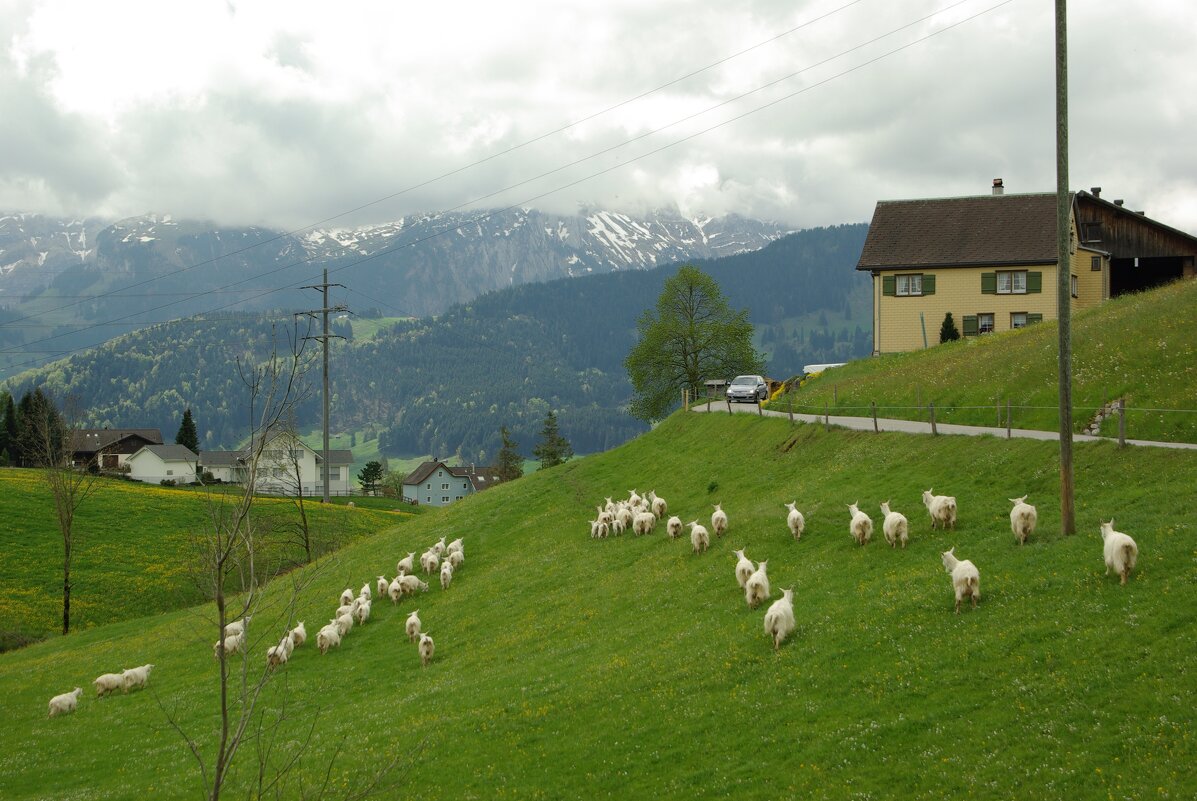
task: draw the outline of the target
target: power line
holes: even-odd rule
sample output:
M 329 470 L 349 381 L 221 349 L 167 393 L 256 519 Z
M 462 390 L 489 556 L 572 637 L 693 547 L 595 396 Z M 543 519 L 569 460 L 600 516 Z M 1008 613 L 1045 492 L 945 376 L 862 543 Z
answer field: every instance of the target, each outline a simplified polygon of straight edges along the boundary
M 286 238 L 428 186 L 524 148 L 630 104 L 781 39 L 857 4 L 863 0 L 850 0 L 850 2 L 737 52 L 620 102 L 498 152 L 382 197 L 320 220 L 195 264 L 97 295 L 92 299 L 120 293 L 126 288 L 135 288 L 172 275 L 177 275 L 248 251 Z M 78 305 L 76 302 L 40 312 L 36 316 Z M 28 316 L 15 321 L 29 320 Z
M 620 163 L 512 204 L 480 215 L 473 222 L 485 221 L 595 178 L 604 175 L 748 117 L 864 68 L 976 19 L 1014 1 L 1003 0 L 996 4 L 828 77 L 703 129 L 630 158 Z M 414 240 L 381 250 L 328 271 L 334 273 L 370 262 L 406 247 L 412 247 L 459 229 L 461 225 L 453 225 Z M 313 260 L 318 257 L 312 256 L 223 287 L 227 288 L 252 280 L 256 280 Z M 268 290 L 210 310 L 217 311 L 294 287 L 289 285 Z M 28 343 L 35 344 L 92 329 L 94 325 L 71 332 L 67 332 Z M 125 318 L 165 308 L 181 301 L 176 301 L 129 315 Z M 923 21 L 967 1 L 959 1 L 918 21 Z M 88 348 L 82 347 L 63 351 L 64 355 Z M 43 359 L 35 359 L 12 367 L 20 367 Z M 202 297 L 207 292 L 197 292 L 193 297 Z M 909 23 L 896 30 L 904 29 L 915 23 Z M 845 52 L 860 49 L 860 44 Z

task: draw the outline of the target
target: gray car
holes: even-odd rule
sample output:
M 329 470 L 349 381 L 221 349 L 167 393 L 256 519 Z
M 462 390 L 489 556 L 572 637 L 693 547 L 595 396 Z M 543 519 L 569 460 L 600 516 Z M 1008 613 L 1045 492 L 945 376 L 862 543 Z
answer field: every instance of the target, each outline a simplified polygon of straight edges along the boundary
M 728 402 L 758 402 L 767 399 L 768 395 L 767 383 L 761 375 L 742 375 L 735 378 L 728 387 L 726 394 Z

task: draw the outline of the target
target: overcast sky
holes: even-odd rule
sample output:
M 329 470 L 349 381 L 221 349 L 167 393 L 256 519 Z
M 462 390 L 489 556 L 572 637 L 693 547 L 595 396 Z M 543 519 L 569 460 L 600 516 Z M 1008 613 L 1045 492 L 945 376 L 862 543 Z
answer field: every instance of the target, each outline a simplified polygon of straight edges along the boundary
M 562 213 L 597 206 L 628 211 L 674 206 L 686 215 L 738 213 L 801 227 L 868 220 L 877 199 L 987 194 L 994 176 L 1004 178 L 1008 192 L 1055 190 L 1053 8 L 1048 0 L 976 0 L 749 1 L 653 0 L 474 2 L 227 2 L 179 0 L 0 0 L 0 210 L 117 218 L 153 211 L 230 223 L 301 227 L 373 202 L 333 224 L 379 223 L 415 211 L 526 205 Z M 1197 5 L 1190 0 L 1073 0 L 1069 21 L 1072 188 L 1102 185 L 1104 195 L 1192 233 L 1197 230 L 1197 71 L 1192 64 Z M 605 110 L 730 56 L 726 62 L 613 110 Z M 471 164 L 581 120 L 579 124 L 476 166 Z

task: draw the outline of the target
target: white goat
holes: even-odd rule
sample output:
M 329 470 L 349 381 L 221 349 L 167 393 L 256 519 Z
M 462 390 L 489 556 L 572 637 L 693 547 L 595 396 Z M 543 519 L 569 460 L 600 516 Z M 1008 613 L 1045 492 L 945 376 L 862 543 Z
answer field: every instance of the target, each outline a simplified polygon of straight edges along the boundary
M 767 560 L 759 563 L 756 569 L 748 578 L 744 586 L 746 602 L 750 608 L 754 609 L 763 601 L 769 598 L 771 594 L 770 586 L 767 574 Z
M 772 637 L 775 651 L 779 650 L 780 643 L 795 629 L 795 621 L 792 601 L 793 589 L 783 589 L 783 597 L 771 604 L 764 617 L 764 632 Z
M 671 539 L 675 539 L 681 536 L 683 524 L 679 517 L 675 516 L 671 516 L 667 522 L 667 533 Z
M 340 594 L 339 604 L 342 606 L 350 605 L 356 596 L 351 588 L 347 588 Z
M 427 633 L 421 633 L 418 648 L 422 666 L 426 666 L 432 660 L 435 649 L 435 645 L 433 639 Z
M 377 581 L 376 588 L 376 592 L 380 597 L 386 595 L 388 591 L 389 582 L 383 575 L 379 575 Z
M 649 496 L 651 506 L 651 510 L 655 517 L 659 519 L 663 518 L 667 512 L 668 508 L 667 502 L 662 498 L 656 495 L 654 491 L 650 491 Z
M 397 562 L 397 567 L 396 571 L 398 575 L 409 574 L 413 572 L 413 561 L 415 554 L 414 552 L 409 552 L 407 556 Z
M 464 547 L 463 538 L 459 537 L 448 544 L 447 549 L 447 553 L 459 552 L 464 553 Z
M 954 530 L 956 522 L 957 512 L 956 498 L 952 496 L 933 495 L 933 490 L 923 491 L 922 499 L 930 515 L 933 529 L 938 528 L 946 530 L 949 526 Z
M 372 593 L 371 588 L 368 582 L 362 585 L 362 587 L 359 591 L 358 598 L 363 598 L 368 601 L 372 599 Z
M 955 612 L 959 613 L 962 600 L 967 597 L 971 599 L 972 608 L 975 608 L 980 597 L 979 586 L 979 572 L 973 563 L 968 560 L 959 560 L 954 556 L 954 547 L 941 555 L 944 568 L 950 574 L 955 594 Z
M 1112 570 L 1121 577 L 1121 584 L 1126 585 L 1130 573 L 1136 566 L 1138 551 L 1137 545 L 1131 537 L 1123 533 L 1113 530 L 1114 520 L 1101 523 L 1101 535 L 1104 543 L 1103 548 L 1107 576 Z
M 752 561 L 746 558 L 744 550 L 735 550 L 734 553 L 738 560 L 735 567 L 735 575 L 740 588 L 744 589 L 749 578 L 755 571 Z
M 307 633 L 304 621 L 300 621 L 297 626 L 290 630 L 289 635 L 292 641 L 293 646 L 296 647 L 302 646 L 306 641 Z
M 645 535 L 653 532 L 657 518 L 650 512 L 637 512 L 634 518 L 633 531 L 638 535 Z
M 436 572 L 439 568 L 440 561 L 439 556 L 434 550 L 428 550 L 420 558 L 421 565 L 423 570 L 426 574 L 430 574 Z
M 805 520 L 803 515 L 796 507 L 796 502 L 791 503 L 786 503 L 785 507 L 789 510 L 787 516 L 787 525 L 795 540 L 799 540 L 804 530 L 805 524 Z
M 1026 503 L 1026 494 L 1020 498 L 1008 500 L 1014 505 L 1010 513 L 1011 529 L 1013 534 L 1020 545 L 1025 543 L 1028 537 L 1033 533 L 1037 523 L 1037 511 L 1035 507 Z
M 711 528 L 713 532 L 717 537 L 721 537 L 726 531 L 728 527 L 728 516 L 721 508 L 721 504 L 715 504 L 711 519 Z
M 123 687 L 123 678 L 122 674 L 112 673 L 100 674 L 92 683 L 95 688 L 97 697 L 102 697 L 113 691 Z
M 619 507 L 614 516 L 622 525 L 624 531 L 633 527 L 635 512 L 629 507 L 625 505 Z
M 252 619 L 252 615 L 247 615 L 241 619 L 225 625 L 224 632 L 225 637 L 232 635 L 243 634 L 246 630 L 248 624 Z
M 907 546 L 909 535 L 909 526 L 907 518 L 899 512 L 891 511 L 888 500 L 880 504 L 880 508 L 883 514 L 883 535 L 892 548 L 900 541 L 903 548 Z
M 359 604 L 351 615 L 359 625 L 364 625 L 368 620 L 370 616 L 372 607 L 372 601 L 366 600 Z
M 227 656 L 233 655 L 243 650 L 245 643 L 245 633 L 239 633 L 227 636 L 222 640 L 218 640 L 214 646 L 214 655 L 218 660 L 222 652 Z
M 329 622 L 336 627 L 341 637 L 344 637 L 353 628 L 354 620 L 352 614 L 339 615 Z
M 709 547 L 710 537 L 707 529 L 695 520 L 687 524 L 691 527 L 690 536 L 692 545 L 693 553 L 698 554 L 706 551 Z
M 443 590 L 448 589 L 453 578 L 453 567 L 451 562 L 447 560 L 441 565 L 440 572 L 440 583 Z
M 154 666 L 153 664 L 147 664 L 135 668 L 127 669 L 122 672 L 122 692 L 126 692 L 131 689 L 138 688 L 144 688 L 148 682 L 149 675 Z
M 57 695 L 51 698 L 49 702 L 48 713 L 48 717 L 72 713 L 76 710 L 78 701 L 82 693 L 82 689 L 77 687 L 69 693 Z
M 401 575 L 392 580 L 388 586 L 388 594 L 394 604 L 397 603 L 403 594 L 402 584 L 400 580 L 402 577 L 402 573 Z
M 413 642 L 417 640 L 420 634 L 421 626 L 421 622 L 418 616 L 418 609 L 409 614 L 405 626 L 405 630 L 409 640 Z
M 282 638 L 279 644 L 272 646 L 267 650 L 267 663 L 270 668 L 276 667 L 287 662 L 293 650 L 294 646 L 292 639 L 289 633 Z
M 449 551 L 446 558 L 446 563 L 452 566 L 455 572 L 463 563 L 465 559 L 463 550 L 455 550 L 453 551 Z
M 427 592 L 429 585 L 417 576 L 401 576 L 396 579 L 400 582 L 401 590 L 403 595 L 409 595 L 413 594 L 417 591 Z
M 341 634 L 339 628 L 334 624 L 329 624 L 320 629 L 317 635 L 316 641 L 317 647 L 322 655 L 326 654 L 331 647 L 339 646 L 341 641 Z
M 433 545 L 429 550 L 430 551 L 435 552 L 438 557 L 443 556 L 446 549 L 446 537 L 441 537 L 438 542 Z
M 864 545 L 868 543 L 871 537 L 873 526 L 871 518 L 865 513 L 860 511 L 857 504 L 854 503 L 847 506 L 851 516 L 850 527 L 850 534 L 858 545 Z

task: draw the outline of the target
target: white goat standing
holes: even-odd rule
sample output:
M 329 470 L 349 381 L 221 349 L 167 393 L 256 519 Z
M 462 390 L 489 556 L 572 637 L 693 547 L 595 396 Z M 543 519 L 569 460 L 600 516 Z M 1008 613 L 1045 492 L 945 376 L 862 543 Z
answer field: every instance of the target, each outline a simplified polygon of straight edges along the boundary
M 764 618 L 764 629 L 766 634 L 772 636 L 775 652 L 779 649 L 780 644 L 795 629 L 795 621 L 792 600 L 793 592 L 792 588 L 783 590 L 783 597 L 772 604 L 767 611 Z
M 868 543 L 871 537 L 873 526 L 871 518 L 865 513 L 859 510 L 857 503 L 854 503 L 847 506 L 851 516 L 850 527 L 850 534 L 858 545 L 864 545 Z
M 1123 533 L 1113 530 L 1114 520 L 1101 523 L 1101 533 L 1103 541 L 1104 560 L 1106 565 L 1106 576 L 1113 570 L 1121 577 L 1121 584 L 1126 585 L 1130 573 L 1135 567 L 1137 561 L 1138 551 L 1137 545 L 1131 537 Z
M 1026 494 L 1020 498 L 1008 500 L 1014 505 L 1010 513 L 1011 529 L 1013 534 L 1020 545 L 1024 544 L 1028 537 L 1033 533 L 1037 523 L 1037 511 L 1035 507 L 1026 503 Z
M 792 503 L 786 503 L 785 507 L 789 510 L 787 516 L 787 525 L 795 540 L 799 540 L 804 530 L 805 522 L 803 514 L 796 508 L 796 501 Z
M 959 560 L 954 556 L 954 547 L 948 551 L 941 554 L 943 565 L 946 571 L 950 574 L 955 594 L 955 613 L 959 613 L 962 600 L 967 597 L 971 599 L 972 606 L 974 610 L 980 597 L 979 586 L 979 572 L 973 563 L 968 560 Z
M 909 536 L 908 532 L 909 526 L 907 518 L 899 512 L 891 511 L 888 500 L 880 504 L 880 508 L 883 514 L 883 535 L 892 548 L 900 541 L 903 548 L 907 546 Z
M 956 498 L 954 496 L 932 495 L 934 490 L 930 489 L 922 493 L 922 498 L 931 518 L 933 529 L 938 528 L 946 530 L 949 526 L 954 530 L 956 522 L 957 512 Z

